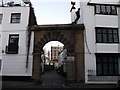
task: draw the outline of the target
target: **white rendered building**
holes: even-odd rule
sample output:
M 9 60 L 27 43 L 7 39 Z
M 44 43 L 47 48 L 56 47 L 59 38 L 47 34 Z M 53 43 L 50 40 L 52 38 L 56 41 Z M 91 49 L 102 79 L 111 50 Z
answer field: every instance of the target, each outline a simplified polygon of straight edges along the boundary
M 36 21 L 35 14 L 34 16 L 34 11 L 30 4 L 29 5 L 27 4 L 22 5 L 18 4 L 12 4 L 12 6 L 10 5 L 4 6 L 0 6 L 0 64 L 2 65 L 0 65 L 2 76 L 32 76 L 32 62 L 33 58 L 32 54 L 33 50 L 33 34 L 30 35 L 29 32 L 29 28 L 33 25 L 37 24 Z M 28 42 L 29 42 L 30 39 L 31 41 L 30 49 L 26 48 L 29 46 Z M 28 51 L 29 53 L 29 57 L 27 60 Z M 31 36 L 31 39 L 28 38 Z
M 85 26 L 84 36 L 85 54 L 85 83 L 117 83 L 118 80 L 120 80 L 120 5 L 119 0 L 80 0 L 80 18 L 77 24 L 84 24 Z

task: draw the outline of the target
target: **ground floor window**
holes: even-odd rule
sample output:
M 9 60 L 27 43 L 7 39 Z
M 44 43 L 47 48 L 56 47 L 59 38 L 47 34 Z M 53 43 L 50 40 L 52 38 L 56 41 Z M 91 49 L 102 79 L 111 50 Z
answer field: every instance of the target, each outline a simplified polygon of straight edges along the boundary
M 115 76 L 120 75 L 120 54 L 96 54 L 96 65 L 97 75 L 106 76 Z
M 17 54 L 18 53 L 18 49 L 19 45 L 18 47 L 19 39 L 19 34 L 9 34 L 9 37 L 8 46 L 6 46 L 6 53 L 9 54 Z

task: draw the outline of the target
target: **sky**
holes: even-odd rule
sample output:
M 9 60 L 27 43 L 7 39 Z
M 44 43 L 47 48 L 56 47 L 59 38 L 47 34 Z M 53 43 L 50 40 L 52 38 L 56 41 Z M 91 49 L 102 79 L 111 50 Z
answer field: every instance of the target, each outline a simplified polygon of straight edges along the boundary
M 38 25 L 49 24 L 67 24 L 71 23 L 70 8 L 71 10 L 71 1 L 75 1 L 76 3 L 75 8 L 76 6 L 76 11 L 80 6 L 80 0 L 35 0 L 30 0 L 34 8 L 36 17 L 37 19 L 37 23 Z M 3 0 L 4 1 L 2 2 L 13 1 L 17 3 L 21 3 L 23 1 L 21 0 Z M 111 2 L 116 1 L 118 2 L 120 0 L 102 0 L 103 2 L 108 1 L 106 2 L 110 1 L 108 2 L 113 1 Z M 100 1 L 101 3 L 101 0 L 90 0 L 93 1 Z M 81 0 L 82 1 L 87 1 L 85 0 Z M 0 1 L 3 1 L 1 0 Z
M 76 10 L 79 6 L 79 2 L 78 1 L 80 0 L 30 0 L 34 8 L 36 17 L 37 19 L 37 23 L 38 25 L 49 24 L 67 24 L 71 23 L 70 8 L 71 10 L 71 1 L 75 1 L 76 3 Z M 14 1 L 16 3 L 20 3 L 23 1 L 21 0 L 3 0 L 4 3 L 6 3 L 8 1 Z M 0 0 L 1 2 L 2 0 Z
M 63 46 L 65 45 L 58 41 L 51 41 L 47 43 L 43 48 L 43 50 L 47 51 L 51 51 L 51 46 Z
M 71 18 L 70 14 L 71 4 L 70 5 L 71 1 L 71 0 L 35 0 L 31 0 L 33 6 L 35 10 L 35 13 L 37 20 L 38 25 L 45 24 L 67 24 L 71 23 Z M 76 8 L 79 6 L 77 2 L 76 4 Z M 72 0 L 73 1 L 80 1 L 78 0 Z

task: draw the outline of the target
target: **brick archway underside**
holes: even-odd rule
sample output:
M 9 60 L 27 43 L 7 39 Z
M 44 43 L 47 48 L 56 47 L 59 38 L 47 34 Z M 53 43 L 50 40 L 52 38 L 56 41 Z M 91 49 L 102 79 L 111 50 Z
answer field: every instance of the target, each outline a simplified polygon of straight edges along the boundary
M 39 63 L 40 57 L 40 53 L 45 44 L 49 42 L 50 41 L 59 41 L 64 44 L 64 45 L 67 50 L 68 57 L 69 56 L 74 56 L 75 58 L 75 54 L 77 50 L 76 48 L 77 40 L 78 40 L 77 35 L 78 33 L 78 38 L 81 34 L 82 35 L 83 29 L 84 29 L 84 25 L 75 25 L 65 24 L 67 25 L 63 24 L 65 25 L 61 24 L 63 25 L 42 25 L 34 26 L 30 29 L 34 32 L 34 43 L 33 58 L 33 76 L 31 76 L 35 79 L 40 79 L 41 73 L 41 71 L 39 67 L 40 67 L 40 61 Z M 82 37 L 82 41 L 81 41 L 83 44 L 83 37 Z M 80 35 L 79 34 L 80 32 Z

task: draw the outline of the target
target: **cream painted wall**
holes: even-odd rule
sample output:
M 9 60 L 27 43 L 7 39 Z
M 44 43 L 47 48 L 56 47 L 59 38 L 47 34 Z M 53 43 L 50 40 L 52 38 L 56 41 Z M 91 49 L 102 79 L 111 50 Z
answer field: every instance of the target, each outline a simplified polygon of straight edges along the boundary
M 3 63 L 2 71 L 2 75 L 5 76 L 32 76 L 32 64 L 33 56 L 32 58 L 33 47 L 33 43 L 32 45 L 33 39 L 33 34 L 32 34 L 30 52 L 28 65 L 28 69 L 26 69 L 26 63 L 27 47 L 27 29 L 28 25 L 29 17 L 30 8 L 28 7 L 24 7 L 24 6 L 22 7 L 0 7 L 0 13 L 3 13 L 3 21 L 1 25 L 0 24 L 0 28 L 1 26 L 2 28 L 0 32 L 2 35 L 2 50 L 6 51 L 5 50 L 5 48 L 8 44 L 9 36 L 9 34 L 19 34 L 19 49 L 18 54 L 10 54 L 2 53 L 2 65 Z M 11 13 L 21 13 L 21 18 L 20 23 L 10 23 L 11 15 Z
M 119 28 L 120 31 L 120 23 L 118 23 L 118 21 L 120 18 L 118 20 L 118 15 L 100 15 L 96 14 L 95 16 L 94 11 L 94 6 L 88 5 L 87 4 L 88 1 L 91 1 L 89 0 L 82 0 L 80 3 L 80 9 L 81 7 L 80 16 L 81 16 L 78 24 L 84 24 L 85 26 L 84 36 L 85 54 L 85 82 L 88 83 L 88 72 L 86 71 L 91 70 L 96 70 L 96 60 L 95 53 L 120 53 L 120 44 L 114 44 L 96 43 L 95 31 L 95 27 L 110 27 Z

